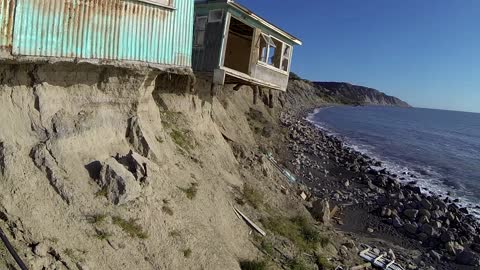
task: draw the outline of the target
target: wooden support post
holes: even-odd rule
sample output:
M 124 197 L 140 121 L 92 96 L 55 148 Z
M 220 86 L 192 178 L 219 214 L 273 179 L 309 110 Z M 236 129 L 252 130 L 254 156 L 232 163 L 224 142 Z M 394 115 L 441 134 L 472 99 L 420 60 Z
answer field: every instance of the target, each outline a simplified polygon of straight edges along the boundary
M 241 87 L 245 85 L 243 84 L 239 84 L 241 83 L 237 84 L 234 86 L 233 90 L 236 91 L 240 90 Z
M 255 86 L 251 87 L 253 88 L 253 104 L 255 105 L 257 104 L 257 100 L 259 92 L 259 86 Z
M 269 89 L 269 98 L 268 96 L 269 103 L 268 101 L 269 108 L 273 108 L 273 93 L 272 89 Z

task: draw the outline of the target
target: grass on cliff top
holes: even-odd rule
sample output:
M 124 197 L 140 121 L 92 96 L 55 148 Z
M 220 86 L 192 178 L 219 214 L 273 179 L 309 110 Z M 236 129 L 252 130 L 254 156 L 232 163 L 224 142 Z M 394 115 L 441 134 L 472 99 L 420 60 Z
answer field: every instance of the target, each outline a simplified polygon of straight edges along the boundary
M 144 239 L 148 238 L 148 237 L 147 233 L 143 231 L 143 229 L 140 225 L 135 222 L 138 222 L 134 219 L 132 219 L 126 220 L 118 216 L 114 216 L 113 218 L 112 216 L 112 222 L 119 227 L 127 234 L 131 237 L 134 238 Z
M 317 245 L 319 244 L 323 246 L 327 245 L 329 241 L 328 238 L 322 237 L 315 226 L 305 217 L 300 216 L 293 218 L 289 218 L 278 216 L 268 218 L 262 222 L 266 228 L 274 233 L 285 237 L 292 241 L 298 248 L 304 251 L 311 251 L 315 250 Z

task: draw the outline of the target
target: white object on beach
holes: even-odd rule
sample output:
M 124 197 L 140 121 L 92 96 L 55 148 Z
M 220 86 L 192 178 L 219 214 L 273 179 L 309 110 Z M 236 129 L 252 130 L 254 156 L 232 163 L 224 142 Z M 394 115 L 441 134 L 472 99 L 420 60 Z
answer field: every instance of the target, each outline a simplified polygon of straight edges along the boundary
M 366 261 L 370 262 L 376 267 L 386 270 L 405 270 L 405 269 L 393 260 L 388 259 L 385 254 L 379 254 L 375 253 L 371 247 L 366 245 L 363 245 L 367 248 L 365 250 L 361 251 L 359 255 Z

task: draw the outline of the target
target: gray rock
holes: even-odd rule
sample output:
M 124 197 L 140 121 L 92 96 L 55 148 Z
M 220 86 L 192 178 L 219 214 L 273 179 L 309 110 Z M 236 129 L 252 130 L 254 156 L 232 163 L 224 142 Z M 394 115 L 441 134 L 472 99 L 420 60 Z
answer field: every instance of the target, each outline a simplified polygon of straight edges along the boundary
M 433 237 L 436 233 L 436 231 L 431 225 L 427 224 L 423 224 L 421 228 L 421 231 L 430 237 Z
M 419 240 L 423 242 L 427 240 L 429 238 L 428 235 L 422 232 L 423 233 L 419 233 L 417 236 Z
M 404 226 L 402 220 L 400 218 L 396 217 L 397 218 L 394 218 L 392 223 L 395 228 L 400 228 Z
M 428 223 L 430 222 L 429 218 L 425 216 L 421 216 L 419 219 L 419 223 L 423 224 Z
M 381 215 L 384 217 L 390 217 L 392 214 L 392 210 L 386 207 L 383 207 L 382 210 Z
M 411 220 L 416 220 L 418 214 L 418 210 L 414 209 L 407 209 L 402 213 L 406 216 Z
M 50 249 L 50 248 L 47 244 L 43 243 L 38 243 L 34 248 L 34 253 L 38 256 L 43 257 L 47 256 Z
M 128 125 L 126 135 L 126 137 L 136 152 L 140 153 L 143 157 L 148 157 L 151 151 L 150 147 L 143 133 L 139 120 L 137 116 L 133 116 L 135 117 L 131 117 L 128 121 Z
M 445 247 L 446 247 L 446 250 L 452 255 L 456 255 L 460 253 L 464 250 L 464 247 L 459 244 L 459 243 L 451 241 L 452 242 L 448 242 Z
M 459 253 L 456 257 L 455 261 L 460 264 L 464 265 L 473 266 L 480 266 L 480 260 L 479 256 L 475 253 L 469 250 L 463 250 L 463 251 Z
M 422 199 L 421 202 L 421 204 L 425 209 L 430 210 L 432 209 L 432 203 L 427 199 Z
M 318 200 L 313 203 L 312 209 L 312 213 L 314 217 L 325 224 L 328 224 L 330 221 L 330 208 L 328 200 L 324 199 L 325 200 Z
M 132 173 L 128 170 L 114 158 L 109 158 L 105 163 L 102 169 L 100 180 L 100 184 L 102 187 L 107 189 L 107 196 L 109 200 L 113 203 L 117 205 L 121 205 L 134 200 L 140 196 L 141 192 L 141 187 L 139 181 L 137 181 Z
M 437 261 L 441 261 L 442 257 L 442 255 L 434 250 L 431 250 L 429 253 L 432 258 Z
M 431 217 L 431 212 L 428 210 L 424 208 L 423 208 L 419 210 L 418 215 L 420 216 L 424 216 L 428 218 L 429 220 Z
M 408 232 L 412 234 L 416 234 L 418 227 L 417 228 L 416 224 L 405 224 L 403 228 Z
M 455 237 L 453 233 L 448 231 L 447 231 L 443 233 L 442 233 L 440 238 L 442 242 L 446 243 L 449 242 L 454 241 L 455 239 Z

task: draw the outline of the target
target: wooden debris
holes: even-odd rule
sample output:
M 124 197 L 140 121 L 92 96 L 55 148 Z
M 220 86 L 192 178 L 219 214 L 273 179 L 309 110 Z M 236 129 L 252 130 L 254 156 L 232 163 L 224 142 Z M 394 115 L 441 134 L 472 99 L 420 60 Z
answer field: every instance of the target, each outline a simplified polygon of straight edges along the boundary
M 264 231 L 254 223 L 240 211 L 236 208 L 234 206 L 234 211 L 236 211 L 247 223 L 259 233 L 263 236 L 266 236 L 266 232 Z
M 334 218 L 335 214 L 339 211 L 339 207 L 337 206 L 335 206 L 330 213 L 330 218 Z

